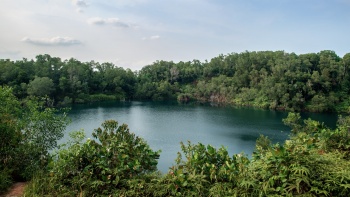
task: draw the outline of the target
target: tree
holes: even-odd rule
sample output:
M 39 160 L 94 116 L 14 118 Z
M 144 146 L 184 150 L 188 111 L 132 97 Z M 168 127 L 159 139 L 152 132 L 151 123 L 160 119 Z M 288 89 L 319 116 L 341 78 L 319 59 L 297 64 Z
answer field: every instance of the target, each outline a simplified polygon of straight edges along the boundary
M 0 179 L 1 187 L 4 182 L 11 183 L 12 180 L 29 180 L 37 170 L 43 168 L 49 162 L 49 151 L 57 147 L 57 140 L 63 137 L 63 133 L 68 121 L 65 113 L 61 114 L 55 109 L 44 107 L 43 103 L 33 98 L 24 101 L 20 101 L 13 95 L 11 87 L 0 87 L 0 137 L 1 141 L 0 146 Z M 5 188 L 0 188 L 0 192 Z
M 4 191 L 11 185 L 12 181 L 12 174 L 14 170 L 14 166 L 17 166 L 16 162 L 19 154 L 20 154 L 18 146 L 22 140 L 22 134 L 20 130 L 17 118 L 20 114 L 20 104 L 16 98 L 12 93 L 12 90 L 9 88 L 0 86 L 0 137 L 1 141 L 0 146 L 0 194 Z
M 27 91 L 29 95 L 34 96 L 40 96 L 38 97 L 49 96 L 54 90 L 54 84 L 52 80 L 47 77 L 34 77 L 36 78 L 29 83 Z

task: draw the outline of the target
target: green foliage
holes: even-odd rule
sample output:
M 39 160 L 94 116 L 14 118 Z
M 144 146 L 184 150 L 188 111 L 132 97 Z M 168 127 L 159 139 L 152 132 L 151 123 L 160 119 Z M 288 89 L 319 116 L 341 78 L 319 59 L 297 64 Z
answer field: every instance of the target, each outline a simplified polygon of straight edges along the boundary
M 11 181 L 26 180 L 30 179 L 35 172 L 45 166 L 50 158 L 49 157 L 49 150 L 51 150 L 57 146 L 57 140 L 61 138 L 65 127 L 67 123 L 67 119 L 65 114 L 59 115 L 55 109 L 45 107 L 43 103 L 33 99 L 23 101 L 19 101 L 13 94 L 11 88 L 5 87 L 0 87 L 0 138 L 2 141 L 0 144 L 0 180 L 2 187 L 6 188 Z
M 1 141 L 0 146 L 0 194 L 5 191 L 12 183 L 13 179 L 12 172 L 18 167 L 13 166 L 17 166 L 18 158 L 20 153 L 18 147 L 23 138 L 18 125 L 18 120 L 15 118 L 20 115 L 20 104 L 12 93 L 11 89 L 4 87 L 0 87 L 0 137 Z
M 22 98 L 29 94 L 39 96 L 48 95 L 56 102 L 53 104 L 82 103 L 111 99 L 112 95 L 118 100 L 142 99 L 157 100 L 183 99 L 191 98 L 195 100 L 274 109 L 292 111 L 303 111 L 322 112 L 335 111 L 349 113 L 350 75 L 349 53 L 340 58 L 334 52 L 325 50 L 318 53 L 301 54 L 289 53 L 282 51 L 269 51 L 233 53 L 217 56 L 208 61 L 202 62 L 195 60 L 187 62 L 157 61 L 144 67 L 139 71 L 134 72 L 129 69 L 123 69 L 111 63 L 81 62 L 73 58 L 63 61 L 59 58 L 48 55 L 38 55 L 35 60 L 28 61 L 25 59 L 16 61 L 0 60 L 0 85 L 6 84 L 12 87 L 15 95 Z
M 71 97 L 65 96 L 63 100 L 57 103 L 59 104 L 56 105 L 61 106 L 66 106 L 72 104 L 72 99 L 70 98 Z
M 11 173 L 9 169 L 8 169 L 5 168 L 0 170 L 0 194 L 4 192 L 12 185 L 13 181 L 12 176 L 11 178 Z
M 38 191 L 44 194 L 47 192 L 54 192 L 58 195 L 76 196 L 80 194 L 86 196 L 92 196 L 95 194 L 100 194 L 107 195 L 112 194 L 117 190 L 125 190 L 129 188 L 129 181 L 135 181 L 148 174 L 153 173 L 157 170 L 157 160 L 159 157 L 159 152 L 151 150 L 145 141 L 134 134 L 129 132 L 127 125 L 118 126 L 118 122 L 110 120 L 103 123 L 101 128 L 96 129 L 92 134 L 97 141 L 89 139 L 83 143 L 78 139 L 82 139 L 81 133 L 75 134 L 75 139 L 67 149 L 63 149 L 59 151 L 57 157 L 49 166 L 49 180 L 50 184 L 44 186 L 51 191 Z M 41 175 L 38 179 L 48 179 L 45 175 Z
M 263 135 L 259 135 L 261 136 L 256 140 L 256 151 L 261 152 L 261 153 L 264 152 L 268 151 L 271 145 L 271 140 L 267 137 Z
M 350 117 L 340 117 L 338 127 L 334 130 L 324 127 L 322 123 L 311 120 L 301 121 L 299 114 L 291 113 L 284 122 L 294 128 L 289 140 L 282 144 L 272 144 L 268 137 L 262 136 L 257 140 L 256 147 L 251 159 L 241 154 L 235 154 L 231 158 L 224 147 L 217 149 L 210 145 L 181 143 L 182 153 L 178 153 L 175 165 L 170 168 L 168 174 L 162 175 L 155 173 L 156 160 L 159 152 L 153 152 L 143 140 L 130 133 L 126 125 L 118 126 L 116 121 L 107 121 L 103 124 L 103 128 L 96 129 L 93 134 L 99 141 L 89 140 L 83 143 L 81 141 L 84 137 L 81 132 L 75 133 L 73 140 L 68 148 L 59 150 L 57 159 L 52 161 L 48 167 L 48 171 L 37 175 L 29 185 L 26 194 L 30 196 L 140 196 L 347 196 L 350 192 L 350 154 L 350 125 Z
M 25 164 L 20 167 L 25 171 L 21 174 L 26 178 L 30 178 L 33 174 L 35 172 L 45 166 L 50 159 L 49 151 L 57 148 L 57 141 L 63 137 L 64 131 L 66 126 L 68 122 L 67 114 L 63 111 L 60 112 L 63 114 L 58 114 L 59 111 L 56 109 L 44 107 L 41 103 L 35 100 L 28 100 L 25 104 L 25 108 L 21 120 L 23 125 L 22 132 L 23 137 L 22 142 L 23 145 L 20 147 L 21 157 L 21 161 Z
M 210 145 L 206 146 L 200 143 L 193 145 L 189 141 L 188 145 L 181 143 L 181 148 L 185 156 L 185 160 L 183 160 L 180 152 L 176 161 L 176 165 L 172 167 L 167 175 L 161 181 L 161 185 L 166 184 L 166 189 L 162 195 L 163 196 L 177 195 L 178 196 L 216 196 L 221 193 L 227 195 L 233 193 L 224 193 L 227 192 L 232 192 L 231 190 L 240 182 L 240 174 L 243 173 L 247 165 L 249 165 L 249 159 L 246 157 L 240 154 L 235 155 L 231 158 L 228 154 L 227 150 L 223 147 L 219 148 L 218 150 Z
M 54 88 L 54 85 L 53 80 L 47 77 L 35 77 L 35 79 L 29 83 L 27 91 L 29 95 L 43 97 L 41 96 L 49 95 L 53 92 Z
M 89 96 L 89 100 L 93 102 L 100 101 L 104 101 L 117 100 L 116 96 L 114 95 L 98 94 L 94 94 Z
M 65 61 L 48 55 L 38 55 L 35 60 L 29 61 L 25 59 L 14 62 L 9 60 L 0 60 L 0 85 L 9 85 L 12 89 L 0 88 L 0 135 L 5 143 L 0 144 L 0 181 L 5 185 L 15 178 L 29 177 L 34 173 L 38 173 L 31 186 L 32 196 L 56 195 L 65 196 L 79 195 L 83 196 L 112 194 L 118 196 L 312 196 L 345 196 L 349 192 L 349 161 L 350 155 L 349 118 L 340 118 L 338 127 L 332 130 L 313 120 L 302 120 L 299 114 L 291 113 L 284 121 L 292 130 L 291 139 L 282 144 L 272 144 L 267 137 L 260 137 L 251 160 L 241 155 L 228 156 L 224 148 L 216 149 L 210 145 L 196 144 L 181 145 L 185 159 L 179 158 L 167 175 L 160 176 L 155 172 L 155 162 L 159 152 L 152 152 L 146 144 L 135 136 L 129 136 L 127 126 L 118 126 L 112 122 L 107 122 L 104 129 L 95 130 L 96 141 L 90 140 L 84 143 L 76 141 L 68 148 L 60 151 L 57 160 L 51 161 L 47 150 L 56 146 L 55 141 L 62 136 L 65 116 L 59 118 L 54 115 L 57 111 L 41 107 L 56 104 L 81 103 L 109 99 L 145 99 L 160 100 L 175 99 L 182 100 L 195 99 L 201 101 L 216 102 L 281 110 L 322 112 L 335 111 L 349 113 L 350 75 L 350 57 L 347 53 L 342 59 L 333 52 L 328 50 L 319 52 L 299 55 L 282 51 L 270 51 L 233 53 L 216 57 L 204 62 L 196 60 L 188 62 L 157 61 L 136 72 L 118 67 L 111 63 L 81 62 L 73 58 Z M 29 95 L 49 95 L 44 104 L 31 101 L 19 101 L 14 95 L 24 98 Z M 47 174 L 45 166 L 56 172 L 52 174 Z M 24 161 L 29 165 L 19 166 L 20 161 Z M 124 138 L 118 134 L 124 132 L 128 137 Z M 37 172 L 40 167 L 43 171 Z
M 184 93 L 186 94 L 184 94 L 182 93 L 177 96 L 177 100 L 181 102 L 187 102 L 191 100 L 192 100 L 191 95 L 189 94 Z
M 325 153 L 319 150 L 314 147 L 315 139 L 309 139 L 305 140 L 306 134 L 299 134 L 288 141 L 285 145 L 281 146 L 278 145 L 272 146 L 268 152 L 256 152 L 249 170 L 254 173 L 254 182 L 253 187 L 259 191 L 256 195 L 272 195 L 289 196 L 302 195 L 317 196 L 321 195 L 344 196 L 349 192 L 349 188 L 343 186 L 349 184 L 349 170 L 346 170 L 345 166 L 349 164 L 349 161 L 343 160 L 343 155 L 338 153 Z M 341 169 L 342 174 L 338 173 Z M 324 185 L 323 183 L 328 183 Z
M 257 189 L 255 195 L 266 196 L 294 196 L 298 195 L 309 196 L 346 196 L 350 191 L 349 185 L 350 181 L 350 171 L 348 167 L 350 161 L 347 156 L 349 151 L 346 148 L 349 142 L 348 131 L 345 132 L 345 127 L 339 127 L 333 131 L 324 127 L 321 123 L 311 120 L 306 120 L 301 123 L 299 114 L 290 113 L 285 123 L 293 128 L 293 134 L 290 140 L 287 140 L 284 145 L 267 145 L 270 143 L 263 138 L 258 141 L 256 151 L 253 155 L 249 171 L 255 176 L 249 177 L 249 181 L 253 179 L 252 189 Z M 343 123 L 348 121 L 343 119 Z
M 288 126 L 291 127 L 292 130 L 290 130 L 294 133 L 295 133 L 301 130 L 302 128 L 302 122 L 301 117 L 299 113 L 288 113 L 288 115 L 286 119 L 283 119 L 283 123 Z
M 0 87 L 0 104 L 1 102 L 0 109 L 0 138 L 2 142 L 0 145 L 0 163 L 1 169 L 8 165 L 10 166 L 12 165 L 11 161 L 13 157 L 17 154 L 17 145 L 21 142 L 22 138 L 22 134 L 20 131 L 19 120 L 16 118 L 21 115 L 20 104 L 19 102 L 13 94 L 10 88 L 6 88 Z

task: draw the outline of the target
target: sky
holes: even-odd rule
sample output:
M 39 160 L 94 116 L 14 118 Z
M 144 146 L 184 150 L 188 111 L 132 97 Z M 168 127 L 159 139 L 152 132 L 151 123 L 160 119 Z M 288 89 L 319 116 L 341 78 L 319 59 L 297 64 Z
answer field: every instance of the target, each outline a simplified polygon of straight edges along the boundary
M 73 58 L 85 62 L 93 60 L 101 63 L 110 62 L 117 66 L 137 70 L 158 60 L 172 61 L 176 62 L 197 60 L 204 61 L 215 57 L 221 54 L 238 53 L 249 51 L 283 50 L 287 52 L 299 54 L 320 52 L 322 50 L 332 50 L 341 57 L 350 52 L 350 0 L 0 0 L 0 59 L 19 60 L 23 58 L 34 59 L 37 54 L 48 54 L 54 57 L 59 57 L 63 60 Z

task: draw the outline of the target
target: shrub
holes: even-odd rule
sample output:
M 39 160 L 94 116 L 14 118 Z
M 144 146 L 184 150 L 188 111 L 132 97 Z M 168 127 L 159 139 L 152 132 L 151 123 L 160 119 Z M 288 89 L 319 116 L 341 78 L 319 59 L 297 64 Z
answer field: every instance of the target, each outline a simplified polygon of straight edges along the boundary
M 56 160 L 52 161 L 50 172 L 51 177 L 49 182 L 54 183 L 46 187 L 51 187 L 51 191 L 61 195 L 76 196 L 79 194 L 86 196 L 92 196 L 98 194 L 107 195 L 126 190 L 130 185 L 129 180 L 136 180 L 145 175 L 156 172 L 157 160 L 159 157 L 159 151 L 153 151 L 142 138 L 140 138 L 129 132 L 127 125 L 118 126 L 116 121 L 110 120 L 103 123 L 101 128 L 96 129 L 93 133 L 93 137 L 97 139 L 96 141 L 89 139 L 86 142 L 82 143 L 77 140 L 70 146 L 66 149 L 59 150 Z
M 51 162 L 50 174 L 42 174 L 35 178 L 29 186 L 28 196 L 129 196 L 347 196 L 350 192 L 350 161 L 349 157 L 350 141 L 350 118 L 339 118 L 338 128 L 334 130 L 327 128 L 321 123 L 311 120 L 301 121 L 299 114 L 290 114 L 284 122 L 294 129 L 289 140 L 282 144 L 274 144 L 266 137 L 262 136 L 257 140 L 256 147 L 251 159 L 241 154 L 235 154 L 231 158 L 224 147 L 217 149 L 210 145 L 181 143 L 182 154 L 178 153 L 175 165 L 171 167 L 168 173 L 162 176 L 156 172 L 156 160 L 159 156 L 159 152 L 153 152 L 143 140 L 130 133 L 126 125 L 118 126 L 116 121 L 107 121 L 102 125 L 103 129 L 94 130 L 93 136 L 99 141 L 89 140 L 83 144 L 76 139 L 68 149 L 60 149 L 57 160 Z
M 271 145 L 265 137 L 258 140 L 256 151 L 254 152 L 249 171 L 251 176 L 247 176 L 245 181 L 250 181 L 251 185 L 245 188 L 249 188 L 254 192 L 250 193 L 256 196 L 295 196 L 299 195 L 304 196 L 346 196 L 350 191 L 350 169 L 346 166 L 350 166 L 350 162 L 346 155 L 348 155 L 349 140 L 347 119 L 343 120 L 343 124 L 340 124 L 337 129 L 333 130 L 327 128 L 322 124 L 316 121 L 308 120 L 300 121 L 300 114 L 291 114 L 283 121 L 293 128 L 293 133 L 289 139 L 282 145 L 277 144 Z
M 190 102 L 188 101 L 192 100 L 192 98 L 190 94 L 185 93 L 181 93 L 177 96 L 177 100 L 181 102 Z
M 250 160 L 245 156 L 241 154 L 237 154 L 230 157 L 225 147 L 217 149 L 210 145 L 205 146 L 200 143 L 194 145 L 189 142 L 187 145 L 181 143 L 182 152 L 183 152 L 186 159 L 182 160 L 182 156 L 179 152 L 176 161 L 176 165 L 171 167 L 170 171 L 155 184 L 159 189 L 152 189 L 156 191 L 155 195 L 160 196 L 231 196 L 237 192 L 232 189 L 240 182 L 240 176 L 245 170 Z
M 12 184 L 12 180 L 13 181 L 11 176 L 11 172 L 10 170 L 6 168 L 2 168 L 0 171 L 0 194 L 6 191 L 8 187 L 9 188 Z
M 89 98 L 90 102 L 102 101 L 106 101 L 117 100 L 116 98 L 118 98 L 114 95 L 98 94 L 92 94 L 94 95 L 90 95 Z
M 13 181 L 29 180 L 36 171 L 46 166 L 49 159 L 49 151 L 57 146 L 57 140 L 61 138 L 65 127 L 68 121 L 67 120 L 66 114 L 60 115 L 57 110 L 45 107 L 45 103 L 33 97 L 26 100 L 19 101 L 13 94 L 11 88 L 5 87 L 0 87 L 0 137 L 1 141 L 0 146 L 0 176 L 1 188 L 5 188 Z

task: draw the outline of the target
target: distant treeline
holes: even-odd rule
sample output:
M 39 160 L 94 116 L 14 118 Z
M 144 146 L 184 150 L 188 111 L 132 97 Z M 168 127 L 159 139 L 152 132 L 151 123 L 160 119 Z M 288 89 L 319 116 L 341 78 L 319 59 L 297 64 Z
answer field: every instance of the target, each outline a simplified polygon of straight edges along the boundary
M 65 60 L 45 54 L 36 56 L 36 60 L 29 60 L 25 59 L 16 61 L 6 60 L 0 60 L 0 85 L 6 85 L 12 87 L 14 94 L 21 99 L 28 96 L 49 96 L 58 105 L 73 103 L 80 103 L 103 100 L 166 100 L 177 99 L 181 101 L 196 100 L 257 107 L 295 111 L 305 111 L 323 112 L 327 111 L 350 112 L 350 52 L 341 58 L 333 51 L 326 50 L 318 53 L 301 54 L 289 53 L 282 51 L 269 51 L 233 53 L 212 58 L 210 61 L 201 62 L 196 60 L 186 62 L 158 61 L 144 67 L 139 71 L 134 71 L 118 67 L 111 63 L 84 62 L 74 59 Z

